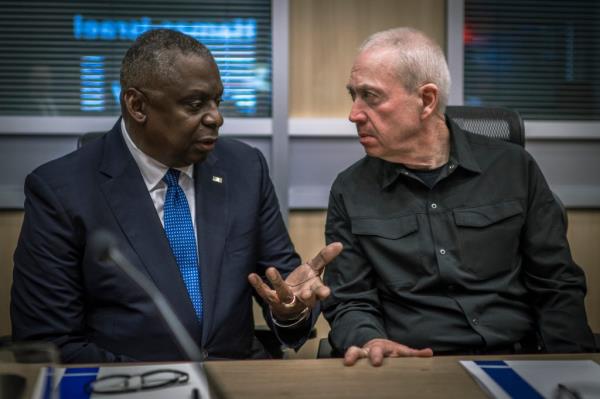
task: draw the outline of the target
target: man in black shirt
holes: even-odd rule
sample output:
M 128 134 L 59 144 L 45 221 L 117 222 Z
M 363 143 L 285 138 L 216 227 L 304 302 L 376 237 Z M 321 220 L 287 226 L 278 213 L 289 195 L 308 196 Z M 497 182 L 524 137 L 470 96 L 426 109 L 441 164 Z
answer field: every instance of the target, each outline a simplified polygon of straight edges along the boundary
M 360 142 L 368 155 L 337 176 L 331 190 L 326 229 L 327 242 L 342 241 L 345 250 L 325 269 L 325 282 L 333 292 L 324 306 L 324 313 L 331 325 L 330 341 L 336 350 L 345 354 L 345 364 L 351 365 L 364 356 L 374 365 L 380 365 L 386 356 L 431 356 L 435 354 L 513 353 L 526 351 L 575 352 L 594 350 L 593 336 L 588 326 L 584 307 L 585 279 L 583 272 L 572 260 L 560 209 L 535 161 L 520 146 L 465 132 L 444 116 L 450 84 L 447 64 L 439 46 L 419 31 L 400 28 L 374 34 L 363 44 L 353 66 L 347 87 L 353 101 L 349 119 L 356 124 Z

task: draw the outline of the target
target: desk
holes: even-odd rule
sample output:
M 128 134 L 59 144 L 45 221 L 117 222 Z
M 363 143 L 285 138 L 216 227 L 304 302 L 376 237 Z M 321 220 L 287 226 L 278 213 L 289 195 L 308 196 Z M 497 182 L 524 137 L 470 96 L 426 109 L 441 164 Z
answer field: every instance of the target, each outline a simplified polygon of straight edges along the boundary
M 206 367 L 217 382 L 221 383 L 224 392 L 228 398 L 246 398 L 250 399 L 281 398 L 295 399 L 304 398 L 316 399 L 323 398 L 457 398 L 469 399 L 474 398 L 483 399 L 487 397 L 458 361 L 468 359 L 497 359 L 514 360 L 518 359 L 543 360 L 591 359 L 600 363 L 600 354 L 580 354 L 576 355 L 531 355 L 436 357 L 426 359 L 406 358 L 386 359 L 384 365 L 378 368 L 371 367 L 364 359 L 352 367 L 344 367 L 340 359 L 221 361 L 206 362 Z M 35 377 L 38 368 L 32 365 L 18 365 L 2 364 L 0 368 L 0 372 L 10 371 L 24 374 L 31 382 Z

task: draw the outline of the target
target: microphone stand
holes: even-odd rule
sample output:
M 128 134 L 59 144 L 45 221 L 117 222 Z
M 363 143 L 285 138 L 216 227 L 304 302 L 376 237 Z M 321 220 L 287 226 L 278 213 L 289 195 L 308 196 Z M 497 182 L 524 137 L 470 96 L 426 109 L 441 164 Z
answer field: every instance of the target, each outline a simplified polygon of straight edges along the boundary
M 202 364 L 205 359 L 201 351 L 173 310 L 162 293 L 149 278 L 132 265 L 117 247 L 116 241 L 111 234 L 105 231 L 98 231 L 92 236 L 91 243 L 100 260 L 110 260 L 144 291 L 152 301 L 172 334 L 181 351 L 193 362 L 192 367 L 202 384 L 199 392 L 201 398 L 218 398 L 225 397 L 222 391 Z

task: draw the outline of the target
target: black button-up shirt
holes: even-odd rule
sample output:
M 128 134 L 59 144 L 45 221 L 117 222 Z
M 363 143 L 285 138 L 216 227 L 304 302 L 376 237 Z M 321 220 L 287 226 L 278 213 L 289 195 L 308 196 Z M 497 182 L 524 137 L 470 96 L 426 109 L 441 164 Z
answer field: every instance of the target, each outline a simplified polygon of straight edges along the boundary
M 517 145 L 469 133 L 450 123 L 451 150 L 449 160 L 431 189 L 406 167 L 367 156 L 340 174 L 332 186 L 326 226 L 326 242 L 343 242 L 344 250 L 325 270 L 325 282 L 332 290 L 332 295 L 324 304 L 324 313 L 332 328 L 330 337 L 335 348 L 343 352 L 351 345 L 361 346 L 372 338 L 386 338 L 416 348 L 430 347 L 435 351 L 455 351 L 508 346 L 539 330 L 548 352 L 594 350 L 593 337 L 588 326 L 583 302 L 586 290 L 584 273 L 572 260 L 560 208 L 536 163 L 526 151 Z

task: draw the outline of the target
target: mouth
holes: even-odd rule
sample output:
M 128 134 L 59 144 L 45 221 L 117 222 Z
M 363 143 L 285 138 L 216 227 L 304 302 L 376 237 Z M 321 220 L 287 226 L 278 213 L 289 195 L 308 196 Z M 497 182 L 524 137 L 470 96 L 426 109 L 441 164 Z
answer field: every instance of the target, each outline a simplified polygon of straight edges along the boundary
M 201 148 L 205 151 L 210 151 L 215 148 L 214 147 L 219 137 L 215 136 L 207 136 L 197 140 L 197 142 Z
M 367 146 L 374 145 L 376 141 L 375 137 L 372 135 L 362 132 L 359 131 L 358 133 L 360 145 Z

